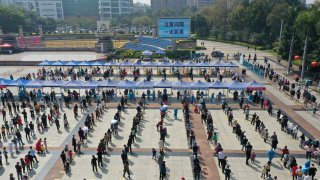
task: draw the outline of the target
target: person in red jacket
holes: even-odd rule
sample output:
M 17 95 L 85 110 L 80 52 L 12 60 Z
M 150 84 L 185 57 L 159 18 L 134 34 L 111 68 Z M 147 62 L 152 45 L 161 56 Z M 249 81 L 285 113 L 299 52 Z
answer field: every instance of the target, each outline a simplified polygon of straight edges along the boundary
M 282 150 L 282 152 L 281 161 L 282 161 L 285 154 L 288 153 L 289 155 L 289 150 L 286 145 Z
M 291 168 L 291 172 L 293 179 L 296 179 L 297 175 L 296 170 L 297 172 L 298 168 L 296 165 Z

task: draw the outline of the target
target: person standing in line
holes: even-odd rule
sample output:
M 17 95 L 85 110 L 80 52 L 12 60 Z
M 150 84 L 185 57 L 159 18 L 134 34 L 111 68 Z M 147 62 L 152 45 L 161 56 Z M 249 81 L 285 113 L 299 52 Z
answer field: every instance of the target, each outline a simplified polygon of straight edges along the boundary
M 58 131 L 61 131 L 59 130 L 60 128 L 60 124 L 58 118 L 56 118 L 55 121 L 56 126 Z
M 21 180 L 23 179 L 22 172 L 22 168 L 20 164 L 19 163 L 18 161 L 17 164 L 15 166 L 17 174 L 18 180 L 22 179 Z
M 218 163 L 219 167 L 221 167 L 222 161 L 225 157 L 225 155 L 223 151 L 223 148 L 222 150 L 218 152 Z
M 91 163 L 93 172 L 96 172 L 94 171 L 98 172 L 97 167 L 97 159 L 93 154 L 92 157 Z
M 77 143 L 77 153 L 80 154 L 81 154 L 81 146 L 82 144 L 79 140 Z
M 80 126 L 79 129 L 78 134 L 81 142 L 83 143 L 84 137 L 84 132 L 81 128 Z
M 130 175 L 129 162 L 127 161 L 125 161 L 124 166 L 123 173 L 123 177 L 125 177 L 125 174 L 128 173 L 128 176 L 130 180 Z
M 198 156 L 199 147 L 196 142 L 193 147 L 193 153 L 195 158 L 196 158 L 197 160 Z
M 250 164 L 248 162 L 248 161 L 251 157 L 251 152 L 253 148 L 251 144 L 250 143 L 249 141 L 245 147 L 246 159 L 246 165 Z
M 3 154 L 5 158 L 6 162 L 7 164 L 8 162 L 8 150 L 7 152 L 6 147 L 3 147 Z
M 251 163 L 255 164 L 253 163 L 255 163 L 256 153 L 253 151 L 251 154 Z
M 127 144 L 128 149 L 129 147 L 129 152 L 132 153 L 132 143 L 133 139 L 131 138 L 129 138 Z
M 98 165 L 100 168 L 103 167 L 103 162 L 102 155 L 103 155 L 102 151 L 98 151 L 97 153 L 98 161 Z
M 152 150 L 152 159 L 155 159 L 156 161 L 156 156 L 157 152 L 153 147 Z
M 224 159 L 221 160 L 222 173 L 225 173 L 225 171 L 227 163 L 227 156 L 225 156 Z
M 313 180 L 316 174 L 317 170 L 317 169 L 314 165 L 313 163 L 309 169 L 308 173 L 309 173 L 311 177 L 312 175 L 312 180 Z
M 163 151 L 164 149 L 164 144 L 163 140 L 160 140 L 158 144 L 159 144 L 159 151 Z
M 20 158 L 20 161 L 23 172 L 23 175 L 26 171 L 25 172 L 26 169 L 26 165 L 23 158 Z
M 35 136 L 34 130 L 34 126 L 33 122 L 30 122 L 29 125 L 30 131 L 30 135 Z
M 31 131 L 29 127 L 28 126 L 27 124 L 25 128 L 24 128 L 26 140 L 29 141 L 27 140 L 31 140 L 30 133 Z
M 6 112 L 3 108 L 2 110 L 1 113 L 2 111 L 3 121 L 6 121 Z
M 27 122 L 27 112 L 25 111 L 25 109 L 23 110 L 22 114 L 23 114 L 24 120 L 25 122 Z M 15 111 L 17 111 L 15 110 Z M 15 113 L 16 113 L 16 112 Z
M 200 179 L 201 172 L 201 168 L 199 164 L 198 164 L 194 166 L 194 173 L 195 179 Z
M 26 155 L 24 159 L 23 159 L 25 164 L 27 168 L 28 173 L 30 170 L 31 172 L 31 168 L 30 164 L 31 164 L 30 160 L 27 155 Z
M 121 157 L 123 164 L 128 160 L 128 157 L 126 152 L 124 151 L 126 150 L 123 150 L 121 156 Z
M 227 168 L 225 170 L 225 180 L 230 180 L 231 172 L 230 168 L 228 165 Z
M 64 123 L 64 128 L 67 129 L 68 129 L 69 125 L 66 114 L 65 112 L 63 119 Z
M 177 119 L 178 113 L 178 109 L 176 107 L 174 110 L 174 119 L 177 120 L 178 118 Z
M 74 148 L 74 152 L 78 152 L 76 151 L 77 149 L 76 150 L 77 145 L 77 141 L 76 143 L 75 135 L 73 135 L 72 140 L 72 145 Z
M 165 179 L 166 175 L 166 164 L 164 160 L 160 166 L 159 165 L 160 171 L 160 180 L 161 180 Z
M 62 151 L 60 155 L 61 161 L 62 159 L 63 164 L 65 164 L 67 160 L 66 159 L 66 155 L 64 151 Z
M 36 160 L 37 164 L 39 161 L 37 159 L 35 150 L 32 149 L 32 146 L 30 146 L 30 151 L 29 149 L 30 154 L 32 157 L 32 161 L 35 160 Z
M 22 140 L 22 136 L 19 130 L 17 128 L 16 135 L 17 139 L 21 147 L 21 145 L 25 145 L 24 144 Z
M 9 180 L 15 180 L 15 179 L 12 173 L 9 175 Z

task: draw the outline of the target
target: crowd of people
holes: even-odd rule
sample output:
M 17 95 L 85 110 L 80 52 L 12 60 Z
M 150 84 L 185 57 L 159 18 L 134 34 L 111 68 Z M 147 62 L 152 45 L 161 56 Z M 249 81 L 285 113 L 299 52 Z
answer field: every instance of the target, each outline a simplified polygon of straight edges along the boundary
M 309 87 L 309 83 L 299 83 L 300 79 L 298 76 L 294 77 L 294 80 L 292 81 L 288 78 L 281 74 L 275 71 L 268 62 L 268 59 L 265 58 L 265 60 L 263 64 L 259 64 L 254 59 L 252 63 L 253 70 L 258 70 L 260 74 L 260 75 L 264 76 L 265 79 L 267 79 L 272 82 L 279 87 L 279 90 L 287 93 L 293 99 L 300 101 L 300 99 L 303 99 L 303 103 L 306 108 L 308 108 L 308 104 L 312 105 L 311 106 L 312 111 L 313 115 L 317 114 L 319 104 L 317 103 L 317 99 L 315 95 L 311 93 Z M 250 63 L 250 57 L 246 62 Z
M 60 121 L 63 122 L 65 131 L 69 128 L 68 116 L 60 111 L 65 106 L 69 108 L 73 105 L 72 110 L 76 119 L 80 117 L 79 109 L 85 116 L 84 125 L 79 128 L 77 136 L 73 135 L 71 143 L 73 149 L 66 145 L 60 155 L 66 174 L 70 171 L 76 153 L 81 154 L 81 148 L 88 138 L 94 127 L 95 121 L 102 117 L 106 108 L 106 102 L 114 98 L 116 92 L 112 89 L 101 92 L 101 100 L 95 90 L 86 90 L 83 97 L 76 91 L 69 90 L 58 99 L 55 92 L 45 93 L 39 90 L 27 92 L 23 87 L 19 92 L 24 92 L 24 96 L 20 96 L 19 102 L 9 89 L 1 93 L 3 124 L 1 128 L 0 141 L 8 142 L 8 149 L 4 147 L 0 156 L 0 166 L 2 166 L 2 155 L 8 163 L 8 154 L 12 157 L 19 152 L 19 147 L 25 146 L 22 134 L 24 130 L 26 141 L 37 139 L 36 133 L 45 134 L 51 124 L 56 126 L 58 133 L 60 129 Z M 188 141 L 193 154 L 193 171 L 195 179 L 201 179 L 201 166 L 199 155 L 200 147 L 196 142 L 190 115 L 190 105 L 200 101 L 200 105 L 195 108 L 194 112 L 201 114 L 201 121 L 205 123 L 208 136 L 208 141 L 214 144 L 214 152 L 218 159 L 218 163 L 227 180 L 231 178 L 231 167 L 219 141 L 219 135 L 214 129 L 214 120 L 203 99 L 205 95 L 203 91 L 198 91 L 196 97 L 185 92 L 181 95 L 179 90 L 176 97 L 182 102 L 182 109 Z M 254 92 L 250 91 L 233 91 L 233 100 L 239 101 L 240 108 L 244 110 L 245 119 L 249 121 L 254 127 L 253 129 L 259 133 L 265 143 L 270 142 L 271 146 L 268 152 L 268 160 L 262 168 L 262 177 L 271 180 L 270 170 L 272 166 L 272 162 L 278 143 L 277 132 L 271 133 L 257 113 L 251 114 L 249 103 L 260 104 L 262 109 L 266 109 L 271 117 L 274 113 L 271 102 L 263 97 L 261 91 Z M 98 172 L 98 167 L 103 168 L 103 155 L 107 154 L 108 146 L 112 141 L 112 137 L 118 135 L 118 127 L 121 120 L 121 114 L 125 109 L 127 102 L 136 100 L 135 91 L 126 89 L 117 108 L 113 122 L 98 144 L 97 153 L 92 155 L 91 164 L 93 172 Z M 90 79 L 94 76 L 102 75 L 105 79 L 113 75 L 114 71 L 111 67 L 103 72 L 98 66 L 89 70 L 70 68 L 66 70 L 59 69 L 49 70 L 42 68 L 36 74 L 28 74 L 24 79 L 64 79 L 70 75 L 73 79 L 81 78 Z M 282 130 L 289 134 L 293 138 L 299 140 L 299 144 L 306 152 L 306 159 L 313 159 L 320 161 L 319 141 L 311 138 L 307 139 L 305 134 L 299 132 L 299 126 L 291 122 L 286 114 L 279 109 L 276 113 L 276 118 L 280 125 Z M 137 112 L 133 119 L 127 143 L 123 147 L 121 157 L 123 164 L 123 178 L 127 174 L 130 179 L 130 166 L 128 154 L 132 152 L 132 146 L 135 142 L 136 135 L 145 112 L 146 99 L 156 100 L 156 92 L 148 89 L 147 94 L 143 92 L 136 108 Z M 278 83 L 280 90 L 288 91 L 291 96 L 299 100 L 301 95 L 306 99 L 305 106 L 310 102 L 314 105 L 314 114 L 316 114 L 316 97 L 309 92 L 307 88 L 303 89 L 296 83 L 291 83 L 285 78 L 278 74 L 270 68 L 270 64 L 266 66 L 255 64 L 259 69 L 263 69 L 265 73 L 265 78 Z M 234 117 L 232 108 L 228 106 L 228 101 L 224 100 L 221 106 L 227 117 L 228 122 L 239 141 L 246 156 L 246 164 L 255 163 L 256 154 L 238 120 Z M 31 171 L 34 164 L 39 162 L 37 157 L 48 152 L 47 138 L 39 139 L 35 145 L 35 150 L 29 146 L 28 154 L 18 160 L 15 166 L 18 179 L 28 179 L 27 172 Z M 165 156 L 165 145 L 167 134 L 165 123 L 166 111 L 160 111 L 161 120 L 157 124 L 157 128 L 160 138 L 158 156 L 156 148 L 152 148 L 152 156 L 157 162 L 159 166 L 159 179 L 165 179 L 167 171 Z M 293 179 L 302 177 L 315 176 L 316 172 L 313 164 L 298 166 L 294 156 L 290 155 L 288 147 L 286 145 L 282 150 L 282 159 L 284 166 L 289 169 Z M 157 92 L 158 101 L 165 105 L 171 96 L 166 89 Z M 221 81 L 225 77 L 218 68 L 211 73 Z M 139 69 L 134 69 L 133 73 L 136 81 L 140 74 Z M 203 72 L 203 77 L 209 82 L 211 81 L 209 73 Z M 186 74 L 193 80 L 193 70 L 191 67 Z M 91 114 L 87 114 L 89 106 L 97 108 Z M 180 72 L 173 69 L 174 74 L 181 80 Z M 166 79 L 166 68 L 159 72 Z M 175 119 L 177 118 L 178 108 L 173 110 Z M 152 69 L 148 74 L 148 78 L 151 79 Z M 247 95 L 249 97 L 247 101 L 243 98 Z M 235 80 L 241 81 L 238 76 Z M 31 119 L 27 118 L 30 112 Z M 306 166 L 309 171 L 304 171 Z M 273 180 L 278 178 L 274 175 Z

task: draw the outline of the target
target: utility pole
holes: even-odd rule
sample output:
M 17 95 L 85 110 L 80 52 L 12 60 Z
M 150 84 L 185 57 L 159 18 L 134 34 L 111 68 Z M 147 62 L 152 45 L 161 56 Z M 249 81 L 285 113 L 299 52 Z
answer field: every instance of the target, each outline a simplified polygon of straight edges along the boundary
M 284 20 L 281 20 L 280 34 L 279 39 L 279 47 L 281 45 L 281 41 L 282 37 L 283 26 Z
M 301 79 L 302 81 L 304 77 L 304 75 L 306 61 L 307 45 L 308 41 L 308 36 L 306 36 L 304 48 L 303 59 L 302 64 Z
M 281 42 L 282 36 L 283 24 L 284 20 L 281 20 L 281 25 L 280 29 L 279 42 L 278 46 L 279 48 L 279 54 L 280 52 Z M 278 56 L 278 61 L 280 64 L 281 58 L 280 53 Z
M 292 59 L 293 46 L 294 40 L 295 30 L 293 30 L 293 32 L 290 45 L 289 56 L 288 63 L 287 74 L 289 75 L 291 69 Z

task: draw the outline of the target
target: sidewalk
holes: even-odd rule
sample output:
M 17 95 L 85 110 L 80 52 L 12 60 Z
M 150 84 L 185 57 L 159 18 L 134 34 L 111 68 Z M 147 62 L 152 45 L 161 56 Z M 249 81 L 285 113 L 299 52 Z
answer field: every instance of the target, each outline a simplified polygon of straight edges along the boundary
M 296 106 L 289 106 L 284 103 L 277 97 L 278 95 L 283 96 L 280 91 L 276 94 L 275 94 L 271 92 L 267 90 L 264 95 L 274 104 L 281 108 L 282 112 L 286 113 L 287 115 L 294 123 L 299 125 L 302 132 L 306 134 L 306 136 L 315 138 L 316 139 L 320 139 L 320 133 L 319 129 L 309 122 L 295 112 L 294 110 Z M 255 80 L 259 82 L 268 82 L 268 80 L 264 79 L 262 79 L 255 74 L 251 71 L 248 72 L 249 75 L 244 78 L 246 81 L 250 81 Z M 240 64 L 239 63 L 240 67 L 244 68 L 245 67 Z
M 288 61 L 282 60 L 281 59 L 280 63 L 277 61 L 279 60 L 277 60 L 272 57 L 267 57 L 270 58 L 269 60 L 276 64 L 285 68 L 285 72 L 281 71 L 279 71 L 278 69 L 274 69 L 276 70 L 274 71 L 282 75 L 288 79 L 291 81 L 289 82 L 295 81 L 293 77 L 291 76 L 293 75 L 287 75 L 286 72 L 288 65 Z M 318 89 L 319 85 L 318 85 L 320 82 L 313 82 L 313 85 L 308 87 L 312 90 L 312 94 L 314 94 L 316 96 L 317 100 L 320 100 L 320 90 Z M 299 68 L 297 66 L 293 65 L 292 68 L 293 70 L 298 71 L 299 71 Z

